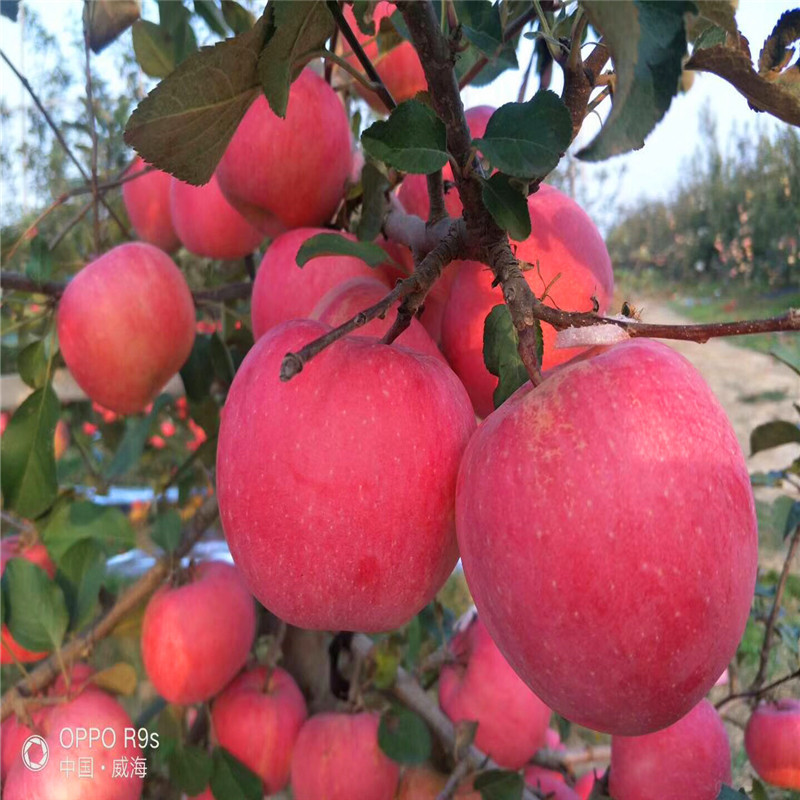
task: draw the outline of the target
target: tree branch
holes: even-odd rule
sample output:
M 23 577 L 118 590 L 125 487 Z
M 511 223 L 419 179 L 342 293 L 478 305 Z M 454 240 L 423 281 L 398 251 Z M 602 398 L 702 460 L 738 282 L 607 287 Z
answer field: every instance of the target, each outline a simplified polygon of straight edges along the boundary
M 800 669 L 797 670 L 774 681 L 758 689 L 753 689 L 742 692 L 732 694 L 725 697 L 716 703 L 715 707 L 719 710 L 730 702 L 742 699 L 753 698 L 759 698 L 769 693 L 780 686 L 795 679 L 800 679 Z
M 95 254 L 99 254 L 101 249 L 100 234 L 99 199 L 97 174 L 98 142 L 93 96 L 93 87 L 91 69 L 91 55 L 88 19 L 84 14 L 84 39 L 87 112 L 89 116 L 92 146 L 91 155 L 91 179 L 90 183 L 93 197 L 94 243 Z M 85 5 L 89 0 L 84 0 Z
M 211 496 L 205 500 L 194 516 L 191 526 L 180 545 L 173 554 L 163 557 L 149 570 L 119 595 L 115 603 L 100 619 L 81 634 L 72 639 L 58 651 L 39 664 L 22 680 L 3 694 L 0 706 L 0 720 L 4 720 L 23 699 L 43 690 L 57 677 L 61 670 L 60 663 L 69 664 L 89 654 L 96 643 L 110 634 L 119 623 L 154 592 L 167 577 L 176 561 L 186 555 L 203 534 L 217 518 L 219 513 L 216 496 Z
M 442 170 L 426 175 L 427 188 L 429 199 L 429 208 L 428 225 L 433 225 L 447 216 L 444 195 L 444 184 Z

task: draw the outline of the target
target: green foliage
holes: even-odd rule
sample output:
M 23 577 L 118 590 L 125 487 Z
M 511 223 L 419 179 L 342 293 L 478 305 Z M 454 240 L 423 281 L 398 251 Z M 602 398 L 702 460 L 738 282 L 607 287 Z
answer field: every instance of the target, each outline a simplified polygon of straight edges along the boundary
M 751 454 L 783 445 L 784 444 L 800 442 L 800 427 L 794 423 L 783 420 L 777 420 L 757 426 L 751 433 L 750 440 Z
M 216 800 L 262 800 L 263 792 L 261 779 L 225 749 L 221 747 L 215 747 L 212 756 L 213 762 L 210 785 L 213 794 Z
M 34 280 L 41 282 L 49 279 L 52 273 L 53 265 L 53 259 L 46 241 L 44 237 L 37 234 L 31 242 L 28 261 L 25 268 L 26 275 Z
M 174 509 L 167 509 L 166 511 L 158 515 L 155 522 L 151 536 L 152 540 L 167 552 L 172 553 L 179 546 L 181 539 L 182 523 L 179 512 Z
M 482 196 L 485 205 L 500 228 L 507 231 L 512 238 L 518 241 L 522 241 L 530 235 L 531 229 L 530 217 L 526 197 L 521 188 L 515 184 L 514 179 L 498 171 L 488 179 L 481 178 Z
M 388 202 L 386 194 L 390 185 L 386 176 L 377 163 L 369 159 L 365 164 L 361 174 L 362 198 L 362 210 L 356 232 L 359 240 L 370 242 L 374 240 L 380 233 L 388 206 Z
M 395 706 L 384 713 L 381 717 L 378 732 L 378 743 L 381 749 L 388 757 L 401 764 L 418 764 L 424 762 L 430 755 L 432 743 L 429 731 L 424 721 L 413 712 L 403 707 Z
M 682 61 L 687 51 L 684 14 L 697 8 L 694 3 L 681 0 L 666 3 L 649 0 L 619 0 L 611 4 L 600 0 L 581 0 L 592 24 L 602 35 L 610 50 L 617 78 L 611 112 L 599 134 L 578 156 L 588 161 L 598 161 L 642 147 L 646 137 L 665 114 L 678 90 L 678 83 L 682 70 Z
M 202 749 L 191 745 L 179 745 L 172 750 L 168 758 L 170 778 L 172 783 L 179 789 L 192 796 L 199 794 L 208 786 L 214 768 L 219 764 L 221 769 L 227 771 L 229 767 L 224 755 L 212 761 L 212 756 Z
M 405 172 L 421 174 L 428 174 L 442 168 L 448 160 L 445 125 L 430 107 L 417 100 L 409 100 L 395 107 L 386 121 L 378 121 L 364 131 L 361 141 L 365 152 L 376 159 Z
M 503 304 L 494 307 L 485 319 L 483 352 L 485 364 L 490 373 L 498 377 L 498 385 L 493 394 L 495 409 L 530 379 L 518 351 L 518 337 L 507 306 Z M 540 364 L 543 352 L 543 345 L 540 326 L 537 325 L 538 334 L 537 341 L 539 345 L 537 348 Z
M 142 418 L 130 417 L 125 420 L 125 433 L 114 456 L 105 473 L 106 478 L 110 480 L 121 477 L 138 462 L 144 450 L 145 445 L 155 421 L 162 409 L 172 401 L 168 395 L 162 394 L 153 402 L 151 411 Z
M 523 794 L 524 784 L 522 776 L 516 772 L 495 769 L 482 772 L 474 779 L 473 787 L 480 792 L 482 800 L 520 800 Z
M 386 251 L 378 245 L 367 241 L 354 241 L 338 234 L 321 233 L 307 239 L 299 249 L 296 258 L 297 266 L 302 267 L 311 260 L 318 257 L 338 255 L 359 258 L 370 266 L 375 267 L 387 261 Z
M 106 576 L 106 565 L 107 553 L 101 543 L 94 539 L 86 538 L 79 540 L 67 548 L 59 558 L 56 582 L 63 592 L 69 615 L 69 627 L 74 630 L 79 629 L 93 618 L 96 610 L 99 591 Z

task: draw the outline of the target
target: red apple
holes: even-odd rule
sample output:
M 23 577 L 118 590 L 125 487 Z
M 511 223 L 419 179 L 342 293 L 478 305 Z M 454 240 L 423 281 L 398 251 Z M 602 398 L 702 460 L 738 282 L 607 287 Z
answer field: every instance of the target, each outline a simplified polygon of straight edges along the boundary
M 272 795 L 284 789 L 289 779 L 292 751 L 298 734 L 307 716 L 306 705 L 303 696 L 291 675 L 280 668 L 269 670 L 264 666 L 241 673 L 216 699 L 212 708 L 212 723 L 217 742 L 262 778 L 266 795 Z
M 291 784 L 295 800 L 390 800 L 394 795 L 399 775 L 399 766 L 380 750 L 377 737 L 380 716 L 374 713 L 347 714 L 339 713 L 323 713 L 310 718 L 302 728 L 296 742 L 292 759 Z
M 570 311 L 587 311 L 592 309 L 592 296 L 596 297 L 602 312 L 607 308 L 613 293 L 613 278 L 609 256 L 600 233 L 582 209 L 568 197 L 550 186 L 543 186 L 527 200 L 533 229 L 531 236 L 523 242 L 511 242 L 518 258 L 534 265 L 524 276 L 534 292 L 539 297 L 557 276 L 561 276 L 549 287 L 546 304 Z M 442 326 L 442 348 L 449 362 L 468 390 L 477 414 L 485 417 L 494 409 L 493 394 L 498 379 L 486 369 L 483 357 L 484 322 L 493 307 L 503 303 L 502 287 L 492 287 L 493 276 L 489 268 L 476 262 L 465 262 L 457 272 L 445 310 Z M 543 368 L 548 369 L 581 353 L 585 348 L 554 349 L 556 329 L 543 323 L 544 353 Z
M 256 620 L 254 602 L 235 567 L 225 563 L 209 562 L 190 567 L 190 582 L 175 588 L 164 586 L 153 595 L 146 609 L 142 626 L 141 646 L 143 663 L 148 676 L 159 694 L 171 703 L 190 704 L 206 700 L 219 692 L 244 665 L 254 638 Z
M 193 300 L 185 279 L 170 257 L 156 247 L 142 243 L 131 243 L 117 246 L 83 268 L 69 283 L 59 303 L 57 328 L 61 352 L 73 377 L 91 399 L 116 412 L 127 414 L 142 411 L 184 363 L 190 353 L 194 339 L 195 314 Z
M 360 31 L 350 6 L 346 5 L 343 10 L 346 19 L 362 45 L 365 53 L 373 64 L 389 92 L 397 103 L 413 98 L 418 92 L 427 90 L 427 83 L 423 69 L 416 51 L 410 42 L 404 41 L 386 52 L 380 53 L 376 38 Z M 353 85 L 356 90 L 369 104 L 372 108 L 382 113 L 388 113 L 386 106 L 377 94 L 367 89 L 359 82 L 354 80 Z M 395 4 L 382 0 L 374 6 L 373 15 L 376 36 L 378 34 L 381 20 L 392 15 L 396 10 Z M 363 73 L 360 63 L 347 44 L 343 43 L 347 61 Z
M 427 220 L 429 215 L 430 206 L 426 175 L 410 174 L 403 179 L 398 191 L 397 196 L 401 204 L 406 211 Z M 476 106 L 464 112 L 472 138 L 478 138 L 483 137 L 489 120 L 495 110 L 492 106 Z M 446 183 L 445 190 L 445 205 L 448 215 L 455 218 L 460 217 L 463 212 L 463 207 L 457 190 L 454 185 L 448 187 L 447 184 L 454 184 L 454 178 L 451 165 L 447 163 L 443 169 L 443 178 Z
M 538 791 L 541 796 L 553 800 L 579 800 L 579 797 L 574 790 L 567 785 L 562 774 L 553 770 L 532 766 L 525 769 L 524 776 L 526 784 Z
M 231 204 L 266 235 L 274 235 L 285 228 L 320 225 L 329 221 L 343 197 L 352 163 L 350 126 L 347 114 L 339 98 L 322 78 L 306 68 L 291 86 L 286 117 L 282 120 L 272 112 L 265 97 L 260 94 L 248 110 L 230 142 L 217 168 L 220 188 Z
M 264 255 L 253 286 L 251 311 L 253 332 L 256 339 L 281 322 L 309 317 L 318 303 L 329 290 L 352 277 L 379 277 L 383 274 L 372 269 L 363 260 L 349 256 L 324 256 L 310 260 L 301 269 L 296 262 L 297 253 L 305 241 L 316 235 L 331 232 L 321 229 L 301 228 L 286 232 L 273 241 Z
M 343 282 L 326 293 L 312 312 L 311 317 L 335 327 L 344 323 L 360 312 L 380 301 L 389 291 L 387 285 L 377 279 L 369 277 L 356 277 Z M 395 340 L 397 344 L 444 361 L 444 357 L 419 320 L 413 318 L 408 328 Z M 357 330 L 355 334 L 380 338 L 391 328 L 397 314 L 397 306 L 393 306 L 383 319 L 375 319 Z
M 43 544 L 39 543 L 25 545 L 19 536 L 15 535 L 3 537 L 0 549 L 0 576 L 4 571 L 8 560 L 19 557 L 28 560 L 43 569 L 51 579 L 55 576 L 56 568 Z M 3 623 L 0 644 L 0 664 L 8 664 L 18 661 L 24 663 L 38 661 L 47 657 L 48 652 L 33 652 L 16 643 L 12 637 L 7 626 Z
M 763 703 L 757 707 L 751 716 L 745 732 L 745 748 L 752 766 L 763 780 L 773 785 L 791 789 L 800 790 L 800 699 L 785 698 L 773 703 Z
M 450 650 L 455 658 L 455 663 L 448 663 L 442 668 L 439 680 L 439 699 L 441 707 L 452 721 L 472 720 L 479 722 L 474 744 L 504 768 L 520 769 L 545 742 L 551 711 L 525 684 L 511 668 L 492 640 L 481 620 L 475 618 L 467 629 L 457 634 L 450 643 Z
M 443 362 L 401 347 L 383 345 L 368 337 L 345 337 L 326 349 L 290 382 L 280 382 L 279 371 L 284 356 L 331 329 L 322 323 L 298 319 L 278 326 L 257 342 L 238 370 L 222 414 L 217 455 L 217 485 L 222 523 L 231 552 L 255 596 L 274 614 L 292 624 L 308 629 L 382 631 L 404 625 L 436 595 L 457 561 L 453 523 L 455 480 L 461 455 L 476 423 L 467 397 L 458 380 Z M 377 453 L 399 453 L 381 461 L 380 476 L 374 471 Z
M 71 696 L 76 695 L 88 689 L 100 690 L 90 679 L 96 674 L 96 669 L 84 662 L 76 662 L 68 669 L 69 679 L 69 687 L 63 673 L 59 673 L 49 691 L 47 692 L 48 696 Z
M 401 777 L 394 800 L 437 800 L 439 794 L 444 788 L 447 782 L 447 776 L 440 773 L 428 767 L 412 767 L 405 770 Z
M 172 178 L 170 194 L 170 207 L 175 228 L 182 243 L 189 251 L 199 256 L 217 259 L 238 259 L 250 254 L 264 238 L 261 232 L 247 221 L 226 199 L 220 190 L 217 175 L 212 175 L 210 181 L 202 186 L 195 186 Z
M 597 779 L 601 777 L 603 773 L 601 770 L 593 770 L 579 777 L 575 784 L 574 789 L 577 795 L 583 800 L 589 800 L 591 794 L 594 789 Z
M 548 749 L 562 751 L 567 749 L 562 742 L 560 735 L 556 729 L 548 728 L 545 732 L 545 747 Z
M 56 425 L 54 437 L 54 451 L 56 460 L 59 460 L 64 454 L 69 446 L 70 438 L 69 428 L 63 419 L 59 419 Z
M 680 719 L 706 694 L 735 652 L 749 614 L 757 569 L 757 528 L 748 471 L 731 424 L 701 375 L 676 351 L 653 341 L 633 340 L 555 371 L 537 388 L 525 387 L 485 420 L 469 444 L 461 465 L 457 493 L 457 532 L 466 579 L 484 624 L 511 665 L 544 702 L 564 717 L 589 728 L 628 736 L 654 732 Z
M 170 183 L 172 179 L 168 173 L 154 169 L 141 176 L 125 182 L 122 186 L 122 195 L 128 217 L 138 237 L 145 242 L 149 243 L 167 252 L 172 252 L 180 246 L 180 241 L 174 228 L 170 210 Z M 138 155 L 127 173 L 132 174 L 144 170 L 148 165 Z
M 610 784 L 608 789 L 615 800 L 716 800 L 722 784 L 731 782 L 731 752 L 726 730 L 715 708 L 703 698 L 689 713 L 671 726 L 651 734 L 636 737 L 612 736 Z
M 20 750 L 11 766 L 3 792 L 3 800 L 138 800 L 142 795 L 143 778 L 133 774 L 133 759 L 144 759 L 131 719 L 116 699 L 99 690 L 86 690 L 71 701 L 47 707 L 39 725 L 40 733 L 45 737 L 49 752 L 46 764 L 40 771 L 32 771 L 23 763 Z M 127 777 L 114 776 L 114 765 L 124 760 L 127 765 Z M 34 744 L 29 753 L 36 761 L 42 758 L 42 747 Z M 81 768 L 93 770 L 91 777 L 79 777 Z

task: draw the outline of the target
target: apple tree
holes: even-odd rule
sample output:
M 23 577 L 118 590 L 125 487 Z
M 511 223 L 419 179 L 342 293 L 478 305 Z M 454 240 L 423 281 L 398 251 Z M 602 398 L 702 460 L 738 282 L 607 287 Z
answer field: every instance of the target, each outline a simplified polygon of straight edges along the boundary
M 1 56 L 25 88 L 75 177 L 39 215 L 20 223 L 3 255 L 2 345 L 24 391 L 2 434 L 2 779 L 5 798 L 293 798 L 678 799 L 782 798 L 800 789 L 799 588 L 793 565 L 800 543 L 797 456 L 781 470 L 751 476 L 727 413 L 697 370 L 665 343 L 800 330 L 798 309 L 768 318 L 679 326 L 646 320 L 627 299 L 616 314 L 612 263 L 599 229 L 577 202 L 547 182 L 567 152 L 594 163 L 641 148 L 693 70 L 730 82 L 753 110 L 799 126 L 798 68 L 791 45 L 800 37 L 800 9 L 782 13 L 754 62 L 729 0 L 476 0 L 357 2 L 271 0 L 256 13 L 231 0 L 159 1 L 156 19 L 143 19 L 137 0 L 85 0 L 82 20 L 87 118 L 79 148 L 8 55 Z M 116 41 L 156 83 L 126 119 L 124 137 L 98 106 L 92 56 Z M 780 564 L 762 571 L 753 485 L 784 493 Z M 517 69 L 527 39 L 534 44 L 517 101 L 465 110 L 461 91 Z M 800 442 L 797 418 L 755 426 L 752 453 Z M 84 205 L 51 232 L 47 223 L 77 197 Z M 576 139 L 596 108 L 605 114 L 593 139 Z M 778 356 L 797 373 L 800 365 L 788 351 Z

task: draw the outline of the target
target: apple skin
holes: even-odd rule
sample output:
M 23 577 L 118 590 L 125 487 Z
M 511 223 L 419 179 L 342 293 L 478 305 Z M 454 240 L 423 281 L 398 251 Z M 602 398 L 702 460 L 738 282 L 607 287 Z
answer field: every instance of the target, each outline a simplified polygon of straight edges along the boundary
M 195 336 L 195 312 L 192 297 L 185 279 L 170 257 L 154 246 L 143 243 L 129 243 L 115 247 L 86 266 L 69 282 L 58 306 L 57 329 L 61 352 L 73 377 L 91 399 L 116 412 L 126 414 L 142 411 L 188 358 Z
M 467 629 L 456 634 L 450 643 L 450 651 L 455 657 L 455 663 L 446 663 L 441 670 L 439 681 L 439 701 L 442 709 L 455 724 L 465 719 L 479 722 L 474 744 L 504 768 L 520 769 L 544 743 L 551 715 L 550 710 L 525 684 L 513 670 L 500 652 L 480 619 L 474 619 Z
M 731 751 L 726 730 L 718 713 L 708 700 L 702 699 L 686 716 L 665 729 L 639 737 L 612 736 L 609 793 L 616 800 L 716 800 L 722 784 L 731 782 Z
M 291 770 L 291 784 L 295 800 L 389 800 L 394 796 L 399 776 L 399 766 L 381 751 L 378 744 L 379 715 L 375 713 L 344 714 L 340 713 L 321 713 L 310 718 L 302 728 L 295 744 Z
M 440 773 L 426 766 L 408 768 L 403 772 L 393 800 L 437 800 L 439 794 L 444 788 L 447 782 L 447 776 Z
M 389 291 L 387 285 L 373 277 L 351 278 L 331 289 L 320 301 L 312 312 L 311 317 L 334 327 L 342 324 L 362 311 L 383 299 Z M 426 330 L 418 319 L 412 319 L 410 325 L 395 341 L 400 345 L 434 357 L 444 362 L 444 357 Z M 397 311 L 397 306 L 393 306 L 383 319 L 377 318 L 358 329 L 355 335 L 368 336 L 380 339 L 393 325 Z
M 194 566 L 190 583 L 176 588 L 164 586 L 154 594 L 147 606 L 142 625 L 141 646 L 143 663 L 148 676 L 159 694 L 171 703 L 190 704 L 206 700 L 221 691 L 244 665 L 254 638 L 256 622 L 255 605 L 236 568 L 226 563 L 209 562 Z
M 179 238 L 188 251 L 198 256 L 217 259 L 238 259 L 250 254 L 264 238 L 260 230 L 249 223 L 226 199 L 220 190 L 217 176 L 213 174 L 208 183 L 202 186 L 195 186 L 173 178 L 170 189 L 170 206 L 173 222 Z
M 168 173 L 158 170 L 152 170 L 142 176 L 125 182 L 122 186 L 122 195 L 128 217 L 139 239 L 155 246 L 169 253 L 177 249 L 181 244 L 173 224 L 170 208 L 170 183 L 172 178 Z M 132 174 L 142 170 L 148 166 L 141 157 L 137 156 L 127 174 Z
M 56 568 L 43 544 L 37 543 L 25 547 L 18 535 L 11 535 L 2 538 L 2 544 L 0 548 L 0 576 L 4 571 L 8 560 L 19 557 L 23 558 L 35 564 L 44 570 L 52 580 L 55 576 Z M 23 663 L 28 663 L 42 660 L 48 656 L 49 652 L 33 652 L 23 647 L 14 641 L 7 626 L 3 623 L 0 644 L 0 664 L 10 664 L 16 660 Z
M 430 204 L 427 186 L 427 179 L 425 175 L 409 174 L 403 180 L 397 192 L 397 197 L 406 212 L 416 215 L 425 220 L 429 218 Z M 495 110 L 492 106 L 479 106 L 466 110 L 465 115 L 472 138 L 482 138 L 489 120 Z M 448 215 L 454 218 L 460 217 L 463 212 L 463 207 L 457 190 L 454 186 L 445 192 L 445 207 Z M 454 183 L 454 178 L 451 165 L 448 163 L 444 166 L 442 175 L 445 182 Z
M 539 791 L 541 795 L 549 800 L 579 800 L 577 793 L 566 784 L 564 776 L 558 772 L 535 766 L 525 769 L 524 778 L 527 785 Z
M 212 721 L 214 734 L 218 743 L 260 776 L 263 782 L 265 794 L 272 795 L 284 789 L 289 781 L 292 750 L 300 730 L 307 717 L 307 709 L 302 693 L 289 673 L 277 667 L 269 672 L 265 666 L 243 672 L 215 699 L 212 709 Z
M 344 281 L 354 277 L 381 277 L 382 273 L 372 269 L 363 260 L 349 256 L 324 256 L 310 260 L 301 269 L 296 262 L 297 253 L 305 241 L 319 234 L 331 232 L 324 229 L 308 228 L 299 228 L 287 232 L 276 238 L 267 249 L 256 275 L 252 293 L 251 316 L 254 336 L 256 340 L 279 323 L 292 319 L 308 318 L 326 293 Z
M 378 43 L 372 36 L 362 33 L 355 19 L 351 6 L 347 5 L 343 9 L 345 17 L 390 94 L 398 104 L 413 97 L 419 92 L 427 90 L 427 83 L 423 69 L 416 51 L 410 42 L 404 41 L 385 53 L 379 53 Z M 369 90 L 357 81 L 353 79 L 353 86 L 358 93 L 375 110 L 380 113 L 388 113 L 386 106 L 377 94 Z M 379 30 L 381 20 L 392 15 L 396 9 L 393 3 L 382 0 L 375 5 L 373 15 L 376 35 Z M 357 57 L 352 54 L 346 56 L 346 60 L 363 74 L 363 70 Z M 343 45 L 347 52 L 351 52 L 345 41 Z
M 291 86 L 286 117 L 282 120 L 272 112 L 265 97 L 261 93 L 247 111 L 224 153 L 216 172 L 221 190 L 231 204 L 265 235 L 273 236 L 287 228 L 321 225 L 329 221 L 343 196 L 352 165 L 351 136 L 348 116 L 338 96 L 324 80 L 309 69 L 305 69 Z
M 525 386 L 482 423 L 464 454 L 457 487 L 456 524 L 465 576 L 484 625 L 517 673 L 555 712 L 585 727 L 622 735 L 639 735 L 659 730 L 679 720 L 707 693 L 735 652 L 749 614 L 757 570 L 757 527 L 748 471 L 729 419 L 699 373 L 680 354 L 660 343 L 639 339 L 619 344 L 590 359 L 559 367 L 537 389 Z
M 540 264 L 538 272 L 534 267 L 523 274 L 536 295 L 541 296 L 545 287 L 560 274 L 558 280 L 549 287 L 546 304 L 570 311 L 591 311 L 593 294 L 597 299 L 601 313 L 607 309 L 613 294 L 613 277 L 610 259 L 601 235 L 589 217 L 574 201 L 553 187 L 543 185 L 528 200 L 532 229 L 531 237 L 522 242 L 511 241 L 519 260 Z M 492 287 L 493 276 L 489 268 L 476 262 L 465 262 L 456 275 L 442 320 L 442 348 L 449 362 L 466 386 L 479 416 L 487 416 L 494 408 L 492 396 L 498 379 L 487 371 L 483 358 L 483 340 L 485 319 L 495 305 L 503 303 L 502 287 Z M 585 350 L 581 348 L 555 349 L 556 330 L 543 322 L 544 355 L 542 367 L 547 369 L 567 361 Z
M 588 800 L 593 790 L 598 777 L 602 777 L 603 770 L 593 770 L 579 777 L 574 786 L 575 793 L 583 800 Z
M 136 742 L 125 745 L 125 728 L 133 729 L 133 722 L 118 701 L 99 689 L 88 689 L 72 700 L 46 708 L 40 723 L 40 732 L 46 739 L 49 749 L 49 758 L 45 767 L 39 772 L 32 772 L 26 767 L 18 753 L 9 771 L 3 794 L 4 800 L 137 800 L 141 797 L 143 782 L 142 777 L 112 778 L 114 761 L 123 757 L 127 759 L 145 757 Z M 86 740 L 78 746 L 63 747 L 60 742 L 61 731 L 69 730 L 73 736 L 76 728 L 92 726 L 101 730 L 112 729 L 115 735 L 115 746 L 107 748 L 95 741 L 91 748 Z M 91 779 L 77 777 L 77 765 L 80 758 L 92 758 L 93 775 Z M 64 759 L 75 763 L 75 772 L 68 774 L 61 771 L 61 763 Z M 72 745 L 71 738 L 66 738 L 65 745 Z
M 323 351 L 288 383 L 279 381 L 282 357 L 330 330 L 329 325 L 296 319 L 279 326 L 258 341 L 245 358 L 234 379 L 222 415 L 217 456 L 217 487 L 222 523 L 233 558 L 254 594 L 272 613 L 291 624 L 308 629 L 375 632 L 389 630 L 406 623 L 435 596 L 456 564 L 457 552 L 453 522 L 453 503 L 458 463 L 476 423 L 466 394 L 452 371 L 439 360 L 396 345 L 387 346 L 365 337 L 345 337 Z M 382 460 L 380 480 L 375 475 L 376 454 L 394 452 L 404 442 L 413 442 L 400 457 Z
M 746 729 L 744 744 L 749 759 L 754 769 L 763 780 L 773 785 L 790 789 L 800 790 L 800 699 L 784 698 L 775 703 L 759 705 L 751 715 Z

